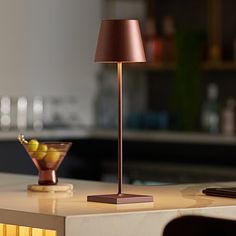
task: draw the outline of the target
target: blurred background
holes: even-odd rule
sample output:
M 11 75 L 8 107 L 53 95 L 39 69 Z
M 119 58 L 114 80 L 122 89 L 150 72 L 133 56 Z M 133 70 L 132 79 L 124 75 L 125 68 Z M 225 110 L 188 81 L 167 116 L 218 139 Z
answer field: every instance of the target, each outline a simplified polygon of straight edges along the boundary
M 124 174 L 126 183 L 139 184 L 160 184 L 236 180 L 236 140 L 235 133 L 236 117 L 235 113 L 236 99 L 236 16 L 234 12 L 236 4 L 233 0 L 177 0 L 66 0 L 0 0 L 0 117 L 0 171 L 29 174 L 37 174 L 36 170 L 20 144 L 16 140 L 18 133 L 24 133 L 26 138 L 36 138 L 40 140 L 61 140 L 72 141 L 73 145 L 59 171 L 59 176 L 92 180 L 115 181 L 117 165 L 117 96 L 116 65 L 94 64 L 94 56 L 99 27 L 102 19 L 115 18 L 134 18 L 140 20 L 147 63 L 124 65 L 124 94 Z

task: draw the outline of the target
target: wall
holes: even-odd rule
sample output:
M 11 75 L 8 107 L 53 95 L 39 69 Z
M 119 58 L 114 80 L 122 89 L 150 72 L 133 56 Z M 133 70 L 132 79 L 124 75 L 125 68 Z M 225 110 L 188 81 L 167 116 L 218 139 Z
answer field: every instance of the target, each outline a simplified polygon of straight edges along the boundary
M 0 0 L 0 95 L 9 95 L 14 96 L 25 95 L 31 97 L 36 95 L 51 96 L 64 96 L 73 95 L 78 96 L 81 113 L 80 115 L 83 123 L 88 124 L 93 123 L 93 106 L 95 91 L 95 78 L 98 67 L 94 62 L 93 59 L 100 19 L 101 5 L 100 0 L 4 0 Z

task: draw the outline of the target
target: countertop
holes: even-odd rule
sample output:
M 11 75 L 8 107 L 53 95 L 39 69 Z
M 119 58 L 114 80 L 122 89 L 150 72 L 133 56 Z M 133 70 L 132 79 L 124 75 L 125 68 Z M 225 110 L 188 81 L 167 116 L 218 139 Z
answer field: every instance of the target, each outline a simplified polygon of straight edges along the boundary
M 223 183 L 170 185 L 164 186 L 144 186 L 124 185 L 124 192 L 131 193 L 153 195 L 154 199 L 154 203 L 119 205 L 93 203 L 86 201 L 86 196 L 95 194 L 116 193 L 116 185 L 108 183 L 87 181 L 67 179 L 60 179 L 60 182 L 72 183 L 74 185 L 74 189 L 73 193 L 41 193 L 27 192 L 26 189 L 28 184 L 37 183 L 37 176 L 32 176 L 8 174 L 1 173 L 0 176 L 0 209 L 4 209 L 34 213 L 62 216 L 80 216 L 95 214 L 104 214 L 111 213 L 113 214 L 134 211 L 138 212 L 146 210 L 149 211 L 165 211 L 177 209 L 200 208 L 236 205 L 236 199 L 222 198 L 206 196 L 200 192 L 203 188 L 210 186 L 217 186 L 215 187 L 236 185 L 236 183 Z M 50 204 L 51 200 L 56 200 L 56 204 Z M 40 200 L 45 200 L 41 202 Z
M 96 232 L 100 235 L 156 235 L 161 235 L 164 227 L 171 219 L 183 215 L 201 215 L 226 218 L 231 219 L 236 219 L 236 199 L 206 196 L 201 193 L 202 189 L 209 187 L 228 187 L 236 186 L 236 182 L 222 183 L 211 183 L 174 185 L 160 186 L 137 186 L 125 185 L 124 189 L 126 193 L 148 194 L 154 196 L 154 203 L 129 204 L 125 205 L 116 205 L 87 202 L 85 196 L 95 194 L 116 193 L 116 185 L 107 183 L 86 181 L 67 179 L 60 179 L 60 182 L 72 183 L 74 187 L 73 193 L 35 193 L 26 191 L 27 185 L 38 182 L 36 176 L 15 175 L 2 173 L 0 176 L 0 215 L 1 223 L 10 223 L 28 225 L 36 227 L 45 227 L 58 230 L 58 235 L 92 235 Z M 113 232 L 114 228 L 118 232 Z M 142 224 L 141 229 L 139 224 Z

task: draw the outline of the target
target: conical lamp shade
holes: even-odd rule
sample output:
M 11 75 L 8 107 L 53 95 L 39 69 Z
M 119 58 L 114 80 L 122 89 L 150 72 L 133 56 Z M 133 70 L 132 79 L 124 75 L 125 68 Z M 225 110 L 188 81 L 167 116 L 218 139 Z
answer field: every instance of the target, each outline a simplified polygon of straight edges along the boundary
M 101 24 L 100 29 L 97 45 L 96 55 L 95 56 L 95 62 L 113 63 L 120 62 L 126 63 L 131 62 L 146 62 L 142 39 L 138 20 L 103 20 Z

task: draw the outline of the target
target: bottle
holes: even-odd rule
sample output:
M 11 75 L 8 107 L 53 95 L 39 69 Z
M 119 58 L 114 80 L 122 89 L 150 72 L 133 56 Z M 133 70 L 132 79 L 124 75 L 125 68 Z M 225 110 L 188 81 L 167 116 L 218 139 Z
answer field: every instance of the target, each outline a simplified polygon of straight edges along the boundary
M 144 45 L 146 57 L 148 62 L 160 63 L 162 59 L 162 42 L 161 38 L 157 36 L 155 21 L 153 18 L 148 18 L 146 21 L 145 27 L 144 40 Z
M 9 96 L 2 96 L 0 100 L 0 106 L 1 104 L 0 111 L 0 121 L 1 129 L 5 130 L 9 130 L 10 129 L 11 121 L 11 100 Z
M 216 84 L 212 83 L 208 85 L 207 92 L 207 99 L 203 105 L 201 120 L 203 130 L 213 134 L 215 134 L 219 132 L 219 113 L 218 94 L 218 87 Z
M 168 15 L 164 17 L 162 22 L 163 34 L 163 61 L 166 63 L 173 63 L 175 59 L 175 26 L 174 19 L 172 18 L 173 17 Z
M 211 63 L 219 63 L 221 61 L 221 57 L 222 51 L 220 44 L 216 43 L 215 43 L 209 46 L 209 59 Z
M 110 79 L 114 76 L 113 71 L 102 71 L 98 79 L 98 83 L 96 99 L 95 103 L 96 125 L 101 128 L 114 128 L 116 127 L 117 119 L 117 106 L 116 93 L 115 86 L 116 88 L 115 80 Z
M 234 39 L 233 44 L 233 60 L 235 64 L 236 62 L 236 39 Z
M 222 133 L 225 135 L 234 135 L 235 131 L 235 100 L 231 98 L 230 98 L 226 100 L 226 105 L 222 112 Z
M 27 127 L 27 106 L 28 108 L 27 102 L 27 98 L 22 96 L 18 98 L 17 103 L 17 128 L 20 130 L 25 130 Z
M 33 98 L 33 128 L 36 130 L 41 130 L 43 127 L 43 101 L 42 97 L 38 96 L 37 96 Z

